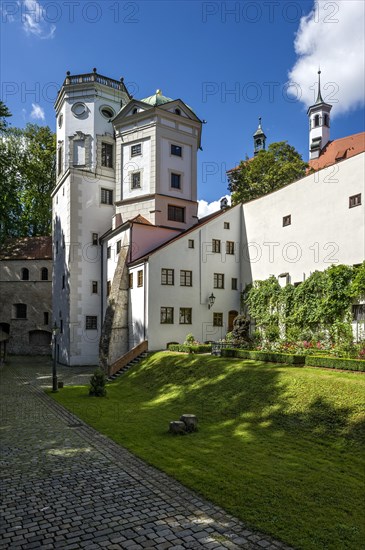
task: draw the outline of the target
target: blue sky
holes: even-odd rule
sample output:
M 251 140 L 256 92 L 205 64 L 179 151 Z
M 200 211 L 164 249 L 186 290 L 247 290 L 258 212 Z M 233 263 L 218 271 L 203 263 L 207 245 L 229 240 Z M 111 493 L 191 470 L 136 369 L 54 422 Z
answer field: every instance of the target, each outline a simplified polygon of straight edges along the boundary
M 90 72 L 95 66 L 99 73 L 117 79 L 122 75 L 133 96 L 140 98 L 150 96 L 158 87 L 170 98 L 180 98 L 192 107 L 200 118 L 207 121 L 203 129 L 203 151 L 199 153 L 199 198 L 211 202 L 225 194 L 227 189 L 225 171 L 253 152 L 252 137 L 260 115 L 269 142 L 287 140 L 299 150 L 304 159 L 308 159 L 308 126 L 306 114 L 307 105 L 313 100 L 318 64 L 321 65 L 325 99 L 334 105 L 332 111 L 331 140 L 364 130 L 364 71 L 362 18 L 365 3 L 357 0 L 322 1 L 316 6 L 312 0 L 217 2 L 181 1 L 83 1 L 3 0 L 1 10 L 1 80 L 2 98 L 13 112 L 12 125 L 22 126 L 29 122 L 47 124 L 55 130 L 53 103 L 56 91 L 61 86 L 67 69 L 73 74 Z M 288 87 L 290 80 L 296 83 Z

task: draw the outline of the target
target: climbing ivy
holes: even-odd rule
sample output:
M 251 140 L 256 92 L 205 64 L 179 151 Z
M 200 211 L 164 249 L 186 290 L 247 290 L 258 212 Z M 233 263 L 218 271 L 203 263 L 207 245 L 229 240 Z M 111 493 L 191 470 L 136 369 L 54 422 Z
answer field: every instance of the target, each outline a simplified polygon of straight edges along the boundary
M 245 302 L 249 314 L 255 321 L 258 328 L 266 340 L 273 341 L 284 337 L 289 340 L 308 339 L 321 333 L 326 335 L 334 342 L 352 339 L 351 322 L 351 304 L 365 298 L 365 262 L 360 266 L 356 268 L 344 265 L 332 266 L 322 272 L 316 271 L 302 283 L 295 287 L 291 284 L 281 287 L 274 275 L 263 281 L 256 281 L 246 289 Z

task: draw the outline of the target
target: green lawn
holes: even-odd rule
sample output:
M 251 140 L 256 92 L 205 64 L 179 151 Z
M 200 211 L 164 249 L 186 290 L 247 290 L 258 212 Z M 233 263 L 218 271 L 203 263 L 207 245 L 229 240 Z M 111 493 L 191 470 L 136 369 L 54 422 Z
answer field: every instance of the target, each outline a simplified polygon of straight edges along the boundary
M 107 398 L 90 398 L 86 387 L 66 387 L 53 397 L 95 428 L 149 462 L 245 521 L 249 525 L 302 549 L 360 549 L 364 542 L 364 483 L 365 375 L 330 371 L 315 368 L 293 367 L 233 359 L 162 352 L 155 354 L 108 386 Z M 199 417 L 199 432 L 185 436 L 172 436 L 167 432 L 169 421 L 178 419 L 182 413 L 193 413 Z

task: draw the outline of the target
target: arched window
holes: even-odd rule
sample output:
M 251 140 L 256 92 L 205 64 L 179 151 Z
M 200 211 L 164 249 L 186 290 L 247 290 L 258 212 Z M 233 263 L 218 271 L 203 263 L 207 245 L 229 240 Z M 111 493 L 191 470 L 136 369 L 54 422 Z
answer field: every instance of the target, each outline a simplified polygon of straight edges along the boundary
M 138 109 L 136 108 L 134 108 L 132 112 L 132 114 L 137 114 L 138 113 Z
M 43 281 L 47 281 L 48 279 L 48 269 L 45 267 L 44 266 L 41 270 L 41 280 Z
M 181 110 L 177 108 L 175 110 L 175 114 L 180 115 L 181 115 Z
M 22 268 L 21 273 L 21 277 L 23 281 L 28 281 L 29 279 L 29 270 L 26 268 Z
M 314 127 L 318 127 L 320 123 L 320 119 L 319 115 L 315 115 L 314 120 Z

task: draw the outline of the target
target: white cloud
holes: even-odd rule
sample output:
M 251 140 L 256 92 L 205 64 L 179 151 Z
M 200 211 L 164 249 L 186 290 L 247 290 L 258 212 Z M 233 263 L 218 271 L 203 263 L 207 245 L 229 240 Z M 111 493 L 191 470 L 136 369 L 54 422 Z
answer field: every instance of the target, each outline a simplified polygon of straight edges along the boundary
M 363 72 L 364 68 L 364 53 L 365 49 L 363 25 L 365 14 L 365 0 L 318 0 L 309 14 L 301 19 L 299 28 L 296 35 L 294 45 L 298 58 L 294 66 L 289 73 L 289 80 L 299 85 L 301 90 L 300 100 L 307 106 L 313 104 L 317 96 L 317 73 L 319 65 L 321 69 L 322 95 L 323 99 L 334 106 L 332 113 L 335 116 L 363 105 L 365 92 Z M 299 93 L 293 88 L 293 95 L 299 98 Z
M 44 121 L 45 119 L 45 115 L 44 110 L 40 105 L 32 103 L 32 110 L 30 116 L 31 118 L 36 120 L 40 120 Z
M 220 210 L 220 201 L 223 197 L 222 196 L 220 200 L 214 201 L 210 203 L 204 200 L 198 200 L 198 217 L 199 219 L 211 214 Z M 231 199 L 230 195 L 225 195 L 225 197 L 228 201 L 229 206 L 231 203 Z
M 21 18 L 24 30 L 29 35 L 34 35 L 41 39 L 49 39 L 54 37 L 56 26 L 45 21 L 44 16 L 43 9 L 40 3 L 36 0 L 22 0 L 20 5 L 21 9 Z

